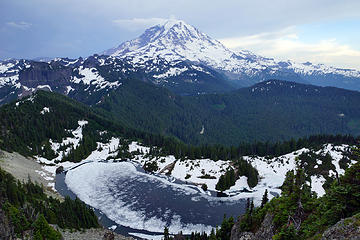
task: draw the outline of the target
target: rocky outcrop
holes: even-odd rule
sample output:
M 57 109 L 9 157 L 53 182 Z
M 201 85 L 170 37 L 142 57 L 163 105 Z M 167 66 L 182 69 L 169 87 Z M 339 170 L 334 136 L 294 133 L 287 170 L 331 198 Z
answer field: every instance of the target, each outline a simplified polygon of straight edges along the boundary
M 255 236 L 252 232 L 240 232 L 235 235 L 232 234 L 231 236 L 231 240 L 253 240 Z
M 261 226 L 255 234 L 254 238 L 252 239 L 257 240 L 272 240 L 272 237 L 275 233 L 275 228 L 273 224 L 273 214 L 267 213 L 261 225 Z
M 273 235 L 274 235 L 275 231 L 273 223 L 273 215 L 269 213 L 267 213 L 260 227 L 256 232 L 255 234 L 251 232 L 241 232 L 240 230 L 240 226 L 239 226 L 241 219 L 237 222 L 234 225 L 231 232 L 231 240 L 271 240 Z
M 240 227 L 240 223 L 242 219 L 242 217 L 239 217 L 238 221 L 236 222 L 232 228 L 231 233 L 230 240 L 249 240 L 253 239 L 254 235 L 253 233 L 249 232 L 241 232 Z
M 324 240 L 360 240 L 360 214 L 355 215 L 355 216 L 341 220 L 333 226 L 327 229 L 323 234 L 321 239 Z
M 109 229 L 101 228 L 84 229 L 81 231 L 73 231 L 62 229 L 55 225 L 52 226 L 61 233 L 63 237 L 63 240 L 74 240 L 72 239 L 81 240 L 135 240 L 134 238 L 130 237 L 125 237 L 110 230 Z

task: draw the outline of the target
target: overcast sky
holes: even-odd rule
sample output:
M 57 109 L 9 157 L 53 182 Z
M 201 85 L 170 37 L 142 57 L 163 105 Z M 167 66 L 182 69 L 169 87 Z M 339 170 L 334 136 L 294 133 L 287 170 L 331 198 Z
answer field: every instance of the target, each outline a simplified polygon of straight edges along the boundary
M 283 60 L 290 59 L 301 62 L 308 61 L 342 67 L 356 68 L 360 70 L 360 0 L 354 0 L 212 0 L 79 0 L 0 0 L 0 59 L 13 58 L 57 57 L 85 57 L 118 45 L 122 42 L 137 37 L 148 27 L 157 23 L 163 19 L 174 17 L 183 20 L 220 41 L 229 48 L 238 49 L 246 49 L 265 56 Z

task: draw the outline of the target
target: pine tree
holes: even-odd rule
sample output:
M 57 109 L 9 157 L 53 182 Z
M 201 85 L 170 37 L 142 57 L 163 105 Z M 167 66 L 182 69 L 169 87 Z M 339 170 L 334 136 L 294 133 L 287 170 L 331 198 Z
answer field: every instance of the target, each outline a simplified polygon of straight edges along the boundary
M 268 196 L 268 190 L 266 189 L 262 198 L 261 207 L 262 208 L 263 208 L 265 204 L 269 201 Z
M 217 240 L 215 232 L 213 228 L 212 228 L 209 238 L 209 240 Z
M 164 240 L 170 240 L 170 237 L 169 230 L 165 225 L 164 230 Z
M 247 198 L 246 211 L 247 212 L 249 212 L 250 208 L 250 198 Z
M 250 212 L 249 210 L 250 216 L 252 214 L 254 209 L 254 205 L 253 200 L 251 200 L 250 207 Z
M 286 177 L 282 186 L 281 185 L 282 195 L 286 196 L 290 196 L 293 193 L 294 189 L 294 177 L 295 179 L 294 173 L 293 171 L 289 171 L 286 173 Z

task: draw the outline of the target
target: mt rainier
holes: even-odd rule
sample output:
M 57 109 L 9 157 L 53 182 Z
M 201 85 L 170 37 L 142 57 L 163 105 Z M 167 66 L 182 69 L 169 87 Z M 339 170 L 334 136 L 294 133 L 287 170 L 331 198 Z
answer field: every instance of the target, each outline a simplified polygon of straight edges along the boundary
M 292 61 L 277 61 L 272 58 L 268 58 L 257 55 L 246 50 L 236 52 L 224 46 L 223 44 L 181 20 L 170 19 L 163 24 L 159 24 L 148 29 L 139 37 L 123 43 L 116 47 L 103 52 L 102 54 L 109 55 L 116 57 L 129 59 L 134 63 L 142 63 L 146 62 L 150 59 L 162 59 L 169 62 L 180 61 L 189 61 L 195 63 L 199 63 L 214 69 L 225 76 L 231 83 L 238 87 L 248 86 L 258 82 L 273 78 L 323 86 L 332 86 L 355 90 L 360 90 L 360 71 L 349 69 L 342 69 L 333 67 L 329 67 L 322 64 L 302 63 L 296 63 Z M 182 71 L 173 71 L 173 75 L 180 75 Z

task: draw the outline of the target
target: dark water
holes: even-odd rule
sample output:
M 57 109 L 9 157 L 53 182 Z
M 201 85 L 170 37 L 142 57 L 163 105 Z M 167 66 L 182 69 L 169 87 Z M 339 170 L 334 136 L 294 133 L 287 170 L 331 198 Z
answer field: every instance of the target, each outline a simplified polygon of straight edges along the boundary
M 119 175 L 110 176 L 107 180 L 105 188 L 100 191 L 112 196 L 112 201 L 116 204 L 124 206 L 135 211 L 140 212 L 144 215 L 144 222 L 150 219 L 157 219 L 165 225 L 169 225 L 174 224 L 173 219 L 181 219 L 181 224 L 188 225 L 192 225 L 201 224 L 214 227 L 220 225 L 223 219 L 224 214 L 236 217 L 245 211 L 246 200 L 242 199 L 231 202 L 221 198 L 216 198 L 216 192 L 211 193 L 214 197 L 205 196 L 199 192 L 196 186 L 190 186 L 186 185 L 190 192 L 173 186 L 185 185 L 185 183 L 178 181 L 173 182 L 179 185 L 169 184 L 164 184 L 164 176 L 152 177 L 147 177 L 147 175 L 140 175 L 131 177 Z M 142 230 L 138 230 L 123 226 L 117 224 L 100 211 L 98 209 L 94 209 L 102 225 L 107 228 L 116 224 L 116 232 L 126 236 L 130 233 L 156 234 L 162 232 L 150 232 Z M 56 175 L 56 183 L 55 187 L 61 195 L 74 198 L 77 196 L 69 190 L 65 183 L 65 173 Z M 140 172 L 143 170 L 136 168 Z

